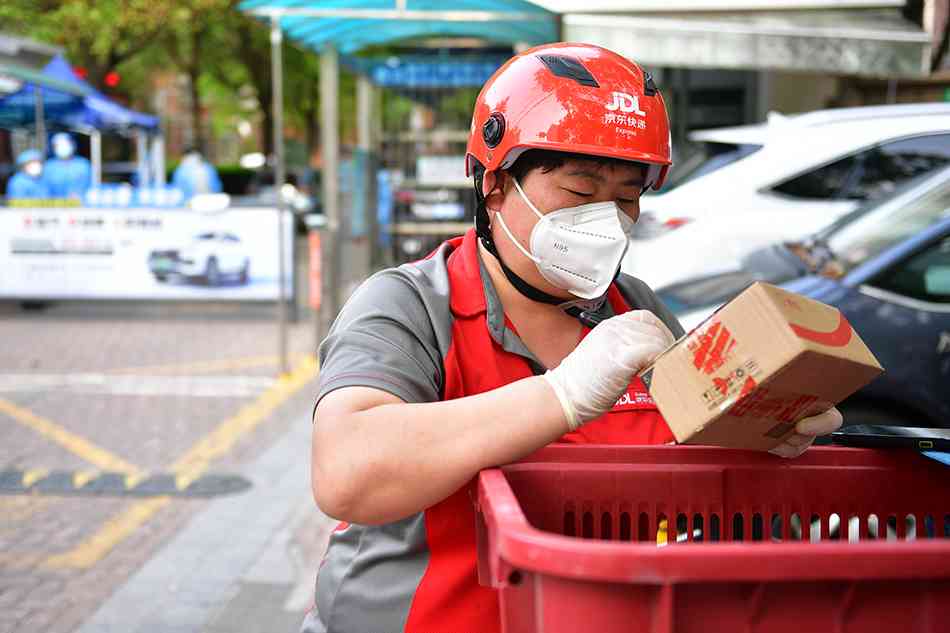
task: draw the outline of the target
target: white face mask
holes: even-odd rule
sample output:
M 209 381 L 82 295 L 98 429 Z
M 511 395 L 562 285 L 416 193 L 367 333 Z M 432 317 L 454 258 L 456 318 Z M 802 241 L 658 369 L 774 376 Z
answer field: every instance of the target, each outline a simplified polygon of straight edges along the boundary
M 23 168 L 24 172 L 29 176 L 33 178 L 39 177 L 42 173 L 42 164 L 38 162 L 34 161 L 26 164 Z
M 499 211 L 494 212 L 507 236 L 525 256 L 534 261 L 544 279 L 556 287 L 569 292 L 580 299 L 591 300 L 604 296 L 615 276 L 629 244 L 628 240 L 635 223 L 612 201 L 593 203 L 553 211 L 543 215 L 526 196 L 517 180 L 513 179 L 514 185 L 525 202 L 540 219 L 531 231 L 529 252 L 514 238 Z

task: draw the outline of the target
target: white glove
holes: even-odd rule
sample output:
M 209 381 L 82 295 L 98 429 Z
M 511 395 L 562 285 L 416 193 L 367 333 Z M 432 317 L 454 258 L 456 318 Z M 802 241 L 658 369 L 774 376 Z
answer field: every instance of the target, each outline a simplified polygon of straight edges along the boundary
M 548 371 L 544 376 L 555 392 L 562 406 L 570 431 L 574 430 L 584 423 L 598 417 L 611 408 L 625 391 L 636 373 L 650 364 L 657 355 L 673 343 L 674 337 L 662 321 L 649 311 L 637 309 L 605 320 L 595 327 L 557 367 Z
M 842 426 L 843 418 L 837 408 L 833 407 L 820 414 L 804 418 L 796 423 L 795 432 L 782 443 L 768 452 L 786 458 L 793 458 L 802 454 L 815 440 L 817 436 L 830 434 Z

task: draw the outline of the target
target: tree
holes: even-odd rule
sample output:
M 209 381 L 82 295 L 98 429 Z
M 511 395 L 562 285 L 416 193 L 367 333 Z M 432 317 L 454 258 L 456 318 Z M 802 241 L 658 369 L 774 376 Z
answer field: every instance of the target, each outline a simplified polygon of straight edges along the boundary
M 222 17 L 226 22 L 225 29 L 232 39 L 232 45 L 221 48 L 229 52 L 231 58 L 209 66 L 209 71 L 220 81 L 236 91 L 246 84 L 252 87 L 262 117 L 263 139 L 263 150 L 266 155 L 273 154 L 273 100 L 271 66 L 271 47 L 268 25 L 237 10 L 238 1 L 232 0 L 233 10 Z M 285 37 L 282 44 L 285 127 L 290 124 L 303 130 L 308 155 L 312 155 L 320 140 L 319 130 L 320 104 L 320 58 L 317 52 L 301 48 Z M 341 131 L 345 136 L 355 128 L 355 81 L 352 75 L 341 71 L 340 84 L 340 107 Z M 240 69 L 235 68 L 235 61 L 241 65 Z
M 308 158 L 313 155 L 320 142 L 320 61 L 317 53 L 302 51 L 293 45 L 284 47 L 284 69 L 290 69 L 292 81 L 285 81 L 285 109 L 287 121 L 304 130 L 304 141 Z M 270 128 L 266 131 L 270 135 Z
M 206 140 L 202 124 L 202 96 L 199 86 L 201 75 L 220 60 L 222 52 L 227 51 L 230 45 L 235 44 L 229 36 L 226 25 L 228 15 L 235 10 L 233 0 L 190 0 L 176 2 L 176 8 L 171 12 L 168 26 L 162 34 L 161 45 L 173 64 L 188 77 L 190 100 L 190 111 L 194 145 L 203 151 L 206 151 Z
M 285 112 L 288 121 L 304 131 L 305 140 L 308 156 L 313 155 L 319 146 L 321 137 L 320 57 L 318 53 L 291 45 L 285 48 L 284 68 L 290 74 L 285 82 Z M 345 69 L 340 68 L 338 103 L 340 127 L 339 131 L 343 142 L 352 141 L 355 135 L 356 119 L 356 76 Z
M 101 90 L 106 90 L 105 77 L 120 66 L 141 54 L 163 34 L 173 7 L 178 3 L 172 0 L 5 0 L 0 5 L 0 22 L 8 29 L 63 47 L 73 65 L 84 68 L 87 72 L 87 80 Z
M 253 88 L 262 116 L 264 155 L 271 155 L 273 151 L 272 137 L 273 117 L 270 59 L 270 42 L 268 28 L 257 20 L 239 12 L 235 9 L 229 16 L 229 30 L 236 44 L 232 50 L 237 60 L 243 67 L 243 83 L 249 83 Z M 228 80 L 221 75 L 227 68 L 222 66 L 217 68 L 216 76 L 220 79 Z

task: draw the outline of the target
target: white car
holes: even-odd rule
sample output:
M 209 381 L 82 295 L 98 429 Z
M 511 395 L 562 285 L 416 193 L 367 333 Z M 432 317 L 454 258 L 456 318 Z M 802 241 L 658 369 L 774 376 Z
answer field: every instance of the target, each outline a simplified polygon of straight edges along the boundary
M 642 198 L 641 207 L 644 239 L 633 240 L 623 263 L 623 271 L 636 276 L 655 288 L 696 277 L 736 268 L 741 257 L 754 249 L 776 241 L 798 239 L 813 234 L 865 201 L 883 197 L 903 182 L 919 174 L 950 163 L 950 104 L 930 104 L 864 107 L 821 111 L 793 116 L 771 115 L 767 123 L 693 133 L 692 139 L 706 144 L 710 155 L 669 192 Z
M 804 241 L 775 244 L 753 251 L 744 257 L 741 268 L 685 281 L 657 289 L 657 294 L 674 313 L 687 332 L 699 325 L 724 303 L 730 300 L 755 281 L 782 284 L 807 276 L 824 276 L 853 287 L 854 277 L 845 279 L 851 272 L 903 242 L 950 218 L 950 165 L 905 183 L 894 195 L 865 204 Z
M 239 283 L 246 284 L 249 280 L 250 259 L 237 236 L 226 232 L 207 232 L 196 235 L 190 243 L 182 248 L 151 251 L 148 262 L 150 270 L 158 281 L 164 281 L 170 277 L 176 277 L 190 279 L 199 279 L 210 286 L 220 285 L 226 277 L 236 278 Z

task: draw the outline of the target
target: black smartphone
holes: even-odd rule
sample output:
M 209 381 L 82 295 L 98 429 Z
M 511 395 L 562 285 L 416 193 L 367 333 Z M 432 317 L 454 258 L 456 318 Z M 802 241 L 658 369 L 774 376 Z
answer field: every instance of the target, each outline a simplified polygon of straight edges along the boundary
M 950 451 L 950 429 L 943 429 L 877 425 L 854 425 L 845 427 L 831 434 L 832 443 L 846 446 L 876 448 L 905 448 L 929 451 Z

